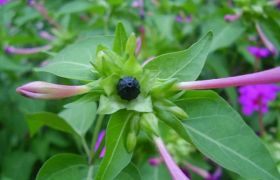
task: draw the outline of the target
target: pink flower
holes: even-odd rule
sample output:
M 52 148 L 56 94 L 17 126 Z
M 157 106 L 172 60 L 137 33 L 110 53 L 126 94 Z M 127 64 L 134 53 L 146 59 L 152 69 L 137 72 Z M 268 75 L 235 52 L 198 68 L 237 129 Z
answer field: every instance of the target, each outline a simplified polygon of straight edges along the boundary
M 156 56 L 153 56 L 149 58 L 140 66 L 144 67 L 148 62 L 152 61 L 155 57 Z
M 96 152 L 98 149 L 100 145 L 100 144 L 104 137 L 106 132 L 106 130 L 102 130 L 99 135 L 97 139 L 97 141 L 95 145 L 94 151 Z M 102 150 L 102 151 L 99 157 L 102 158 L 100 157 L 104 157 L 105 153 L 105 146 Z
M 16 89 L 17 92 L 23 96 L 35 99 L 46 100 L 55 99 L 59 99 L 72 96 L 86 93 L 90 91 L 90 87 L 89 87 L 85 85 L 77 86 L 70 86 L 60 85 L 44 82 L 39 81 L 35 81 L 24 85 Z
M 141 37 L 137 37 L 136 42 L 137 40 L 137 44 L 135 52 L 135 56 L 137 57 L 140 52 L 141 48 L 141 41 L 142 43 Z
M 9 0 L 0 0 L 0 5 L 4 5 L 4 4 L 8 3 Z
M 161 157 L 159 158 L 151 158 L 149 159 L 149 163 L 153 166 L 157 166 L 161 164 L 163 160 L 163 158 Z
M 53 47 L 50 45 L 46 45 L 41 47 L 27 48 L 18 48 L 11 46 L 6 46 L 5 48 L 5 52 L 9 54 L 33 54 L 41 52 L 41 50 L 45 50 L 46 51 L 51 49 Z
M 241 87 L 238 90 L 240 94 L 240 96 L 238 100 L 242 105 L 242 110 L 245 115 L 250 115 L 255 111 L 260 111 L 263 113 L 267 113 L 268 111 L 268 103 L 272 100 L 276 98 L 278 90 L 279 91 L 280 91 L 280 87 L 274 84 L 270 84 L 266 85 L 249 85 Z
M 239 19 L 242 15 L 242 13 L 237 13 L 239 14 L 233 15 L 228 14 L 224 16 L 224 20 L 229 21 L 227 22 L 234 21 L 235 21 Z
M 259 24 L 256 24 L 256 27 L 261 39 L 267 48 L 267 50 L 268 48 L 270 52 L 275 55 L 277 54 L 276 48 L 274 46 L 265 35 L 262 31 L 262 30 Z
M 55 39 L 55 37 L 47 32 L 48 31 L 40 31 L 39 34 L 42 38 L 44 38 L 48 40 L 52 40 L 51 41 Z
M 270 55 L 270 51 L 268 49 L 264 48 L 257 47 L 253 46 L 250 46 L 246 49 L 257 58 L 263 58 L 261 57 L 265 58 L 269 56 Z
M 181 22 L 185 22 L 185 21 L 189 23 L 192 21 L 192 16 L 190 15 L 185 18 L 181 17 L 182 16 L 177 16 L 175 17 L 175 21 Z

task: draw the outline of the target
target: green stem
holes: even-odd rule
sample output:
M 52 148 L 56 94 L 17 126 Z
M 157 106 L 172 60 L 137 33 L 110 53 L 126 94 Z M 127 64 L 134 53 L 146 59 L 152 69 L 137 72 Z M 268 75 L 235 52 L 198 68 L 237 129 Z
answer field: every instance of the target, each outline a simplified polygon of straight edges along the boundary
M 90 157 L 90 150 L 88 146 L 84 137 L 81 137 L 82 144 L 85 151 L 87 155 L 87 157 Z
M 97 120 L 96 125 L 94 130 L 93 135 L 91 146 L 89 162 L 92 162 L 92 157 L 93 157 L 95 153 L 94 148 L 95 150 L 95 145 L 97 141 L 98 135 L 100 131 L 101 126 L 105 115 L 100 114 Z
M 107 35 L 108 35 L 108 23 L 109 17 L 111 13 L 111 9 L 109 8 L 106 13 L 103 19 L 104 19 L 104 34 Z
M 92 163 L 92 165 L 95 161 L 100 155 L 102 151 L 104 146 L 105 146 L 106 136 L 106 134 L 105 134 L 97 150 L 94 154 L 92 158 L 90 163 Z
M 87 180 L 92 180 L 92 174 L 94 166 L 90 166 L 89 169 L 87 176 Z

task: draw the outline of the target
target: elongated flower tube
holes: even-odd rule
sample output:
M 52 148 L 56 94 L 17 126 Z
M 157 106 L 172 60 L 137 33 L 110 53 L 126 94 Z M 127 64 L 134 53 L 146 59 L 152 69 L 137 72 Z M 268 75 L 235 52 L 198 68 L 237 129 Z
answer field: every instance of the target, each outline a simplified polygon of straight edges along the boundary
M 212 174 L 205 170 L 197 167 L 186 162 L 182 163 L 188 168 L 206 180 L 219 180 L 221 178 L 222 174 L 222 170 L 221 166 L 220 166 L 216 164 L 216 170 L 212 173 L 214 174 Z
M 18 48 L 11 46 L 6 46 L 5 48 L 5 52 L 9 54 L 33 54 L 41 52 L 41 50 L 43 50 L 47 51 L 51 49 L 53 47 L 50 45 L 45 45 L 45 46 L 30 48 Z
M 153 137 L 153 138 L 157 146 L 164 161 L 173 180 L 189 180 L 177 165 L 174 161 L 173 159 L 167 150 L 164 143 L 161 138 L 154 136 Z
M 224 20 L 228 21 L 229 22 L 238 20 L 242 15 L 242 13 L 237 13 L 239 14 L 233 15 L 228 14 L 224 16 Z
M 276 48 L 274 46 L 268 39 L 262 31 L 262 30 L 259 24 L 256 24 L 256 27 L 261 39 L 265 45 L 269 50 L 272 54 L 276 55 L 277 51 L 276 53 Z
M 267 84 L 276 83 L 280 82 L 280 67 L 279 67 L 260 72 L 244 75 L 232 77 L 218 79 L 206 80 L 199 81 L 185 82 L 176 83 L 172 88 L 174 90 L 185 90 L 204 89 L 221 88 L 226 87 L 239 86 L 248 85 L 263 84 Z
M 0 0 L 0 5 L 4 5 L 4 4 L 8 3 L 9 0 Z
M 144 67 L 148 62 L 152 61 L 155 57 L 156 56 L 153 56 L 149 58 L 140 66 Z
M 280 4 L 280 0 L 273 0 L 275 1 L 270 1 L 266 4 L 269 5 L 279 5 Z
M 44 82 L 39 81 L 35 81 L 24 85 L 16 89 L 17 92 L 23 96 L 30 98 L 44 100 L 59 99 L 63 98 L 77 95 L 86 93 L 90 91 L 90 87 L 86 86 L 87 85 L 74 86 L 70 86 L 60 85 Z
M 48 31 L 40 31 L 39 34 L 42 38 L 44 38 L 48 40 L 52 40 L 51 41 L 55 39 L 55 37 L 47 32 Z
M 142 43 L 141 37 L 137 37 L 136 42 L 137 40 L 137 44 L 135 52 L 135 53 L 136 58 L 139 54 L 141 49 L 141 41 Z

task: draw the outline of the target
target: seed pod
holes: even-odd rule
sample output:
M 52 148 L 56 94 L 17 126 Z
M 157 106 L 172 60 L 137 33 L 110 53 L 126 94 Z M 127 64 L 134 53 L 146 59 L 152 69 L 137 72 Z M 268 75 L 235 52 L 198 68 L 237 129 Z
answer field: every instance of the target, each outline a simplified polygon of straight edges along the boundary
M 119 80 L 117 87 L 117 94 L 123 99 L 129 101 L 133 99 L 136 99 L 140 93 L 140 86 L 138 81 L 134 78 L 130 76 L 127 76 Z

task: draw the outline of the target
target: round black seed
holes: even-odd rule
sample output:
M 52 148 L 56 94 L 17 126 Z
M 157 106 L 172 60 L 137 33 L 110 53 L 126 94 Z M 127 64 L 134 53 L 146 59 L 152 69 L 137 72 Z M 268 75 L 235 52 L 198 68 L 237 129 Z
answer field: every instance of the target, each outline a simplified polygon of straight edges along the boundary
M 119 80 L 117 87 L 117 94 L 123 99 L 129 101 L 133 99 L 137 98 L 140 93 L 140 86 L 138 80 L 130 76 L 127 76 Z

